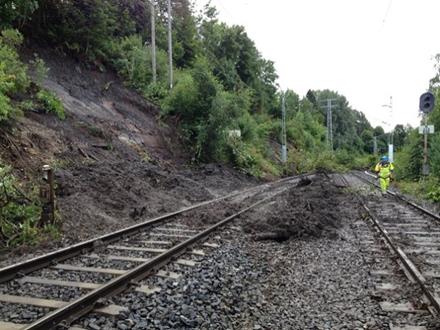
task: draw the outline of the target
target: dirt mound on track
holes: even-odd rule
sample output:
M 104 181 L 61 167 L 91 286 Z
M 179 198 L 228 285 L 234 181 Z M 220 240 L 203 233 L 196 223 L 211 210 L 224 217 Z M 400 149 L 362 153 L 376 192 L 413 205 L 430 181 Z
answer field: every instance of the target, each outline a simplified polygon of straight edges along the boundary
M 336 238 L 341 237 L 340 229 L 346 219 L 353 215 L 353 212 L 357 212 L 353 206 L 356 203 L 351 195 L 344 193 L 343 187 L 335 185 L 332 179 L 323 174 L 319 174 L 312 179 L 310 183 L 301 184 L 280 195 L 276 200 L 267 206 L 258 209 L 252 212 L 245 222 L 244 228 L 245 232 L 253 234 L 257 240 L 268 240 L 283 241 L 293 238 L 315 238 L 325 236 L 331 238 Z

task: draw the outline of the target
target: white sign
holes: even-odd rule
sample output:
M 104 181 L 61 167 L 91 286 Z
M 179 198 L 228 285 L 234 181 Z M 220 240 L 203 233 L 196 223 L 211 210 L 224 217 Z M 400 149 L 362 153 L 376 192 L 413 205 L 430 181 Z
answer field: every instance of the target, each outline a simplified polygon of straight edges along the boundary
M 228 136 L 231 137 L 235 137 L 240 138 L 241 136 L 241 130 L 237 129 L 239 130 L 229 130 L 228 132 Z
M 394 162 L 394 146 L 391 144 L 389 144 L 388 147 L 388 154 L 389 162 L 392 163 Z
M 427 126 L 420 126 L 419 129 L 419 134 L 425 134 L 425 130 L 426 128 L 426 133 L 429 134 L 434 134 L 435 132 L 435 130 L 434 125 L 429 125 Z

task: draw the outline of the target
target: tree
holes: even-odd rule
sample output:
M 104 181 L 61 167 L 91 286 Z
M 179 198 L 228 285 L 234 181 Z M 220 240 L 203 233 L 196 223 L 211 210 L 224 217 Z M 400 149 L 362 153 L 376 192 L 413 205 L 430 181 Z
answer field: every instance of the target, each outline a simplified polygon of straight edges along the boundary
M 432 137 L 430 145 L 430 163 L 433 176 L 434 175 L 440 178 L 440 134 L 437 133 Z
M 364 146 L 363 150 L 368 153 L 373 153 L 374 151 L 374 134 L 372 130 L 365 129 L 361 134 L 361 138 L 363 142 Z
M 411 135 L 408 146 L 409 158 L 409 162 L 406 169 L 406 177 L 410 179 L 419 179 L 422 173 L 423 155 L 423 150 L 421 137 L 415 129 Z
M 399 124 L 397 125 L 396 125 L 393 131 L 393 143 L 396 150 L 400 150 L 403 146 L 405 142 L 406 138 L 408 134 L 408 129 L 403 126 L 404 125 Z
M 287 119 L 292 118 L 293 118 L 296 112 L 298 112 L 300 105 L 300 99 L 299 95 L 292 90 L 287 90 L 285 93 L 286 113 L 286 115 Z
M 308 90 L 308 91 L 306 95 L 307 100 L 317 109 L 319 108 L 318 102 L 315 94 L 312 90 Z
M 38 8 L 39 4 L 37 0 L 3 0 L 0 4 L 0 30 L 5 28 L 10 27 L 15 24 L 21 28 L 25 22 L 30 19 L 34 11 Z

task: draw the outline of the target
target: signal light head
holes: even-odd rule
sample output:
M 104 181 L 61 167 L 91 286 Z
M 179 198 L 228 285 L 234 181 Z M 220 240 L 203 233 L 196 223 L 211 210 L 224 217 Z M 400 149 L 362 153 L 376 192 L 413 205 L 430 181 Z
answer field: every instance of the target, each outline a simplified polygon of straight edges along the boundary
M 421 112 L 425 113 L 429 113 L 434 109 L 435 103 L 435 96 L 430 92 L 428 92 L 421 95 L 420 100 L 419 108 Z

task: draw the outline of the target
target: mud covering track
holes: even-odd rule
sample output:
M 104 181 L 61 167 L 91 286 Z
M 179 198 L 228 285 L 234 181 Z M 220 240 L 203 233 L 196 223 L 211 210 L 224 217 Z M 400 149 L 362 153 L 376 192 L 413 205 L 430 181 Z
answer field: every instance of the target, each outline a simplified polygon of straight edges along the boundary
M 358 225 L 365 225 L 350 191 L 334 185 L 333 177 L 319 175 L 309 184 L 282 194 L 272 202 L 259 207 L 236 220 L 232 225 L 218 233 L 220 247 L 207 254 L 199 264 L 185 271 L 180 281 L 167 280 L 160 283 L 161 292 L 146 296 L 132 291 L 113 298 L 113 303 L 126 306 L 130 311 L 118 318 L 102 318 L 94 316 L 82 319 L 79 325 L 85 327 L 112 329 L 283 329 L 305 330 L 362 329 L 379 330 L 390 329 L 392 315 L 385 313 L 380 309 L 370 273 L 370 267 L 360 253 Z M 273 239 L 260 240 L 262 235 Z M 428 326 L 429 330 L 438 329 Z
M 353 210 L 352 206 L 355 201 L 340 188 L 339 188 L 325 175 L 321 174 L 313 180 L 309 182 L 305 181 L 295 189 L 290 190 L 275 200 L 271 205 L 271 207 L 252 211 L 250 216 L 245 223 L 244 228 L 245 232 L 253 234 L 257 240 L 267 240 L 284 241 L 293 238 L 299 238 L 318 237 L 325 236 L 331 238 L 337 238 L 342 234 L 338 230 L 342 225 L 343 221 L 353 215 Z

